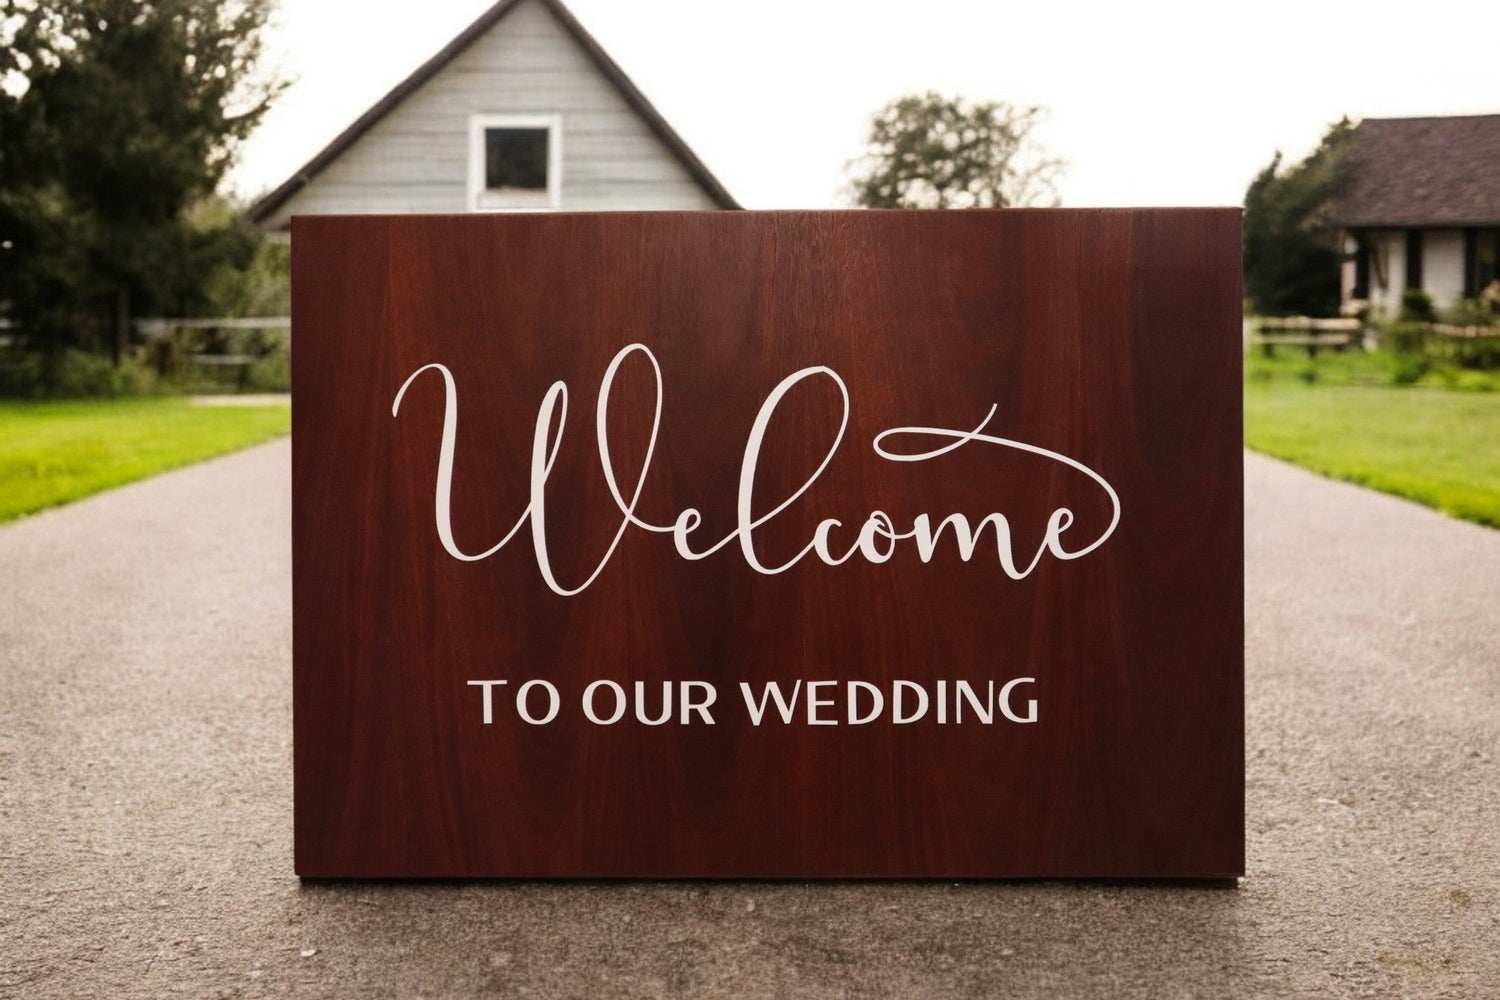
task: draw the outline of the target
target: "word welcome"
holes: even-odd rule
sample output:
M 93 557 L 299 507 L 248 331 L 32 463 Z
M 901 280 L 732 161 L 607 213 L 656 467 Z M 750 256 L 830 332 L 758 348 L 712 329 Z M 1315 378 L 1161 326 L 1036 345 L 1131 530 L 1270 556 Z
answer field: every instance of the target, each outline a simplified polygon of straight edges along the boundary
M 994 725 L 997 716 L 1013 723 L 1028 724 L 1038 722 L 1037 700 L 1027 700 L 1025 714 L 1018 714 L 1011 700 L 1018 686 L 1036 682 L 1031 676 L 1009 680 L 998 688 L 992 679 L 979 688 L 965 680 L 935 680 L 931 690 L 916 681 L 896 679 L 887 690 L 863 680 L 796 680 L 787 690 L 778 682 L 766 682 L 758 692 L 746 681 L 738 684 L 746 715 L 754 727 L 780 719 L 783 726 L 804 723 L 809 726 L 864 725 L 880 721 L 903 726 L 929 718 L 939 725 L 964 724 L 966 712 L 977 724 Z M 717 686 L 704 680 L 663 681 L 658 685 L 636 680 L 630 689 L 611 679 L 598 679 L 584 687 L 578 702 L 583 716 L 593 725 L 610 726 L 629 720 L 646 726 L 716 724 L 712 709 L 719 699 Z M 514 717 L 529 725 L 548 725 L 558 718 L 564 701 L 558 687 L 548 680 L 530 679 L 513 688 Z M 499 689 L 509 686 L 508 679 L 467 680 L 481 691 L 483 725 L 494 724 Z
M 601 574 L 629 528 L 670 535 L 680 558 L 699 561 L 736 542 L 746 563 L 759 574 L 780 575 L 811 554 L 829 566 L 838 566 L 857 555 L 874 564 L 889 561 L 900 542 L 912 541 L 923 564 L 931 561 L 942 535 L 949 531 L 962 561 L 972 560 L 985 527 L 993 530 L 998 561 L 1005 574 L 1016 581 L 1029 575 L 1049 551 L 1057 560 L 1077 560 L 1098 548 L 1113 534 L 1120 520 L 1120 500 L 1115 490 L 1101 475 L 1070 457 L 1037 446 L 983 433 L 997 406 L 972 430 L 912 426 L 890 428 L 873 437 L 872 447 L 880 457 L 893 462 L 924 462 L 975 443 L 1036 454 L 1088 475 L 1108 495 L 1113 511 L 1108 527 L 1096 538 L 1076 549 L 1065 548 L 1062 537 L 1076 519 L 1068 507 L 1055 508 L 1048 518 L 1042 544 L 1026 563 L 1016 562 L 1009 521 L 1001 512 L 989 513 L 974 527 L 962 513 L 948 514 L 934 526 L 932 514 L 920 513 L 913 518 L 909 530 L 899 531 L 890 515 L 880 509 L 868 513 L 851 548 L 835 552 L 830 535 L 844 523 L 835 517 L 821 520 L 804 548 L 781 565 L 765 566 L 756 550 L 753 533 L 806 493 L 827 468 L 842 443 L 849 421 L 850 395 L 843 378 L 826 366 L 809 366 L 787 376 L 770 392 L 757 414 L 744 446 L 736 500 L 736 528 L 726 536 L 697 548 L 692 537 L 704 520 L 698 508 L 686 507 L 670 525 L 649 523 L 636 513 L 658 442 L 664 395 L 661 365 L 648 347 L 639 343 L 626 346 L 613 357 L 601 381 L 595 416 L 595 431 L 601 471 L 622 519 L 610 545 L 586 579 L 571 587 L 558 580 L 552 566 L 546 527 L 546 485 L 562 441 L 567 415 L 568 388 L 563 381 L 554 382 L 544 395 L 536 418 L 531 450 L 529 502 L 506 535 L 482 552 L 463 552 L 454 541 L 450 504 L 458 421 L 458 395 L 455 378 L 447 367 L 436 362 L 420 367 L 405 380 L 393 399 L 392 416 L 397 416 L 408 388 L 426 371 L 439 373 L 446 389 L 434 498 L 435 527 L 443 548 L 455 559 L 471 562 L 486 559 L 504 548 L 528 523 L 537 565 L 545 584 L 559 596 L 573 596 L 584 590 Z M 841 420 L 821 463 L 799 487 L 769 511 L 756 516 L 751 507 L 763 440 L 778 405 L 794 386 L 813 377 L 831 378 L 842 398 Z M 655 376 L 654 413 L 644 459 L 628 500 L 621 489 L 610 456 L 607 412 L 612 387 L 623 362 L 637 352 L 649 361 Z M 929 450 L 907 452 L 891 450 L 894 444 L 914 436 L 947 442 Z

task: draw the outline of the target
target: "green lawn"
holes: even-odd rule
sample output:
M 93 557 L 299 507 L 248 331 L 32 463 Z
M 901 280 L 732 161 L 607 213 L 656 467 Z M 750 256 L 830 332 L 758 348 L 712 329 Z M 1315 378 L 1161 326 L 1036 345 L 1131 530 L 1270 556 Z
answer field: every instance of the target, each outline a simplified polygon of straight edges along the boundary
M 0 523 L 170 469 L 287 434 L 290 429 L 290 406 L 197 406 L 180 396 L 130 399 L 54 402 L 0 402 Z
M 1306 380 L 1307 360 L 1263 364 L 1247 358 L 1245 434 L 1248 447 L 1329 475 L 1409 498 L 1463 518 L 1500 528 L 1500 393 L 1393 387 L 1376 381 L 1367 361 L 1319 360 L 1317 379 Z M 68 402 L 0 402 L 0 523 L 163 471 L 284 435 L 290 431 L 290 406 L 204 407 L 179 397 Z
M 1299 379 L 1257 377 L 1257 366 L 1248 364 L 1245 391 L 1245 434 L 1247 446 L 1327 475 L 1403 496 L 1465 519 L 1500 528 L 1500 393 L 1383 385 L 1329 384 L 1326 378 L 1312 384 Z

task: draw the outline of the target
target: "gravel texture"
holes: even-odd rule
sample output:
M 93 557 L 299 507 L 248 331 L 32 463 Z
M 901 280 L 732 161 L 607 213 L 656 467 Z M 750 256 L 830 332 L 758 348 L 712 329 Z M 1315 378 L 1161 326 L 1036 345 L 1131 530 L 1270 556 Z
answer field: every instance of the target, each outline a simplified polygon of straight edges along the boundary
M 143 482 L 0 530 L 0 997 L 228 997 L 709 996 L 1500 997 L 1500 534 L 1255 456 L 1247 456 L 1247 877 L 1236 885 L 1111 882 L 859 883 L 632 882 L 302 883 L 291 872 L 289 445 L 284 440 Z

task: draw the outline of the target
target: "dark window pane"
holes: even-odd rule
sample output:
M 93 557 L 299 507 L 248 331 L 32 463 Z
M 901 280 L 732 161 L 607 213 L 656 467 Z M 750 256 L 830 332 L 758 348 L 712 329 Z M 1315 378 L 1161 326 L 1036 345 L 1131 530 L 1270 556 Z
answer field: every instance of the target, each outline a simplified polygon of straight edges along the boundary
M 1421 230 L 1411 229 L 1406 231 L 1406 249 L 1405 253 L 1406 281 L 1405 287 L 1409 289 L 1421 289 L 1423 285 L 1423 234 Z
M 1369 299 L 1371 249 L 1368 239 L 1362 235 L 1357 235 L 1356 239 L 1355 262 L 1355 279 L 1351 297 L 1357 299 Z
M 548 145 L 549 132 L 544 128 L 486 128 L 485 133 L 485 173 L 487 189 L 547 190 Z
M 1482 292 L 1492 283 L 1500 278 L 1500 230 L 1489 230 L 1479 232 L 1476 250 L 1476 294 Z
M 1474 297 L 1478 294 L 1477 279 L 1477 247 L 1478 232 L 1473 228 L 1463 230 L 1464 276 L 1464 284 L 1463 297 L 1468 298 Z

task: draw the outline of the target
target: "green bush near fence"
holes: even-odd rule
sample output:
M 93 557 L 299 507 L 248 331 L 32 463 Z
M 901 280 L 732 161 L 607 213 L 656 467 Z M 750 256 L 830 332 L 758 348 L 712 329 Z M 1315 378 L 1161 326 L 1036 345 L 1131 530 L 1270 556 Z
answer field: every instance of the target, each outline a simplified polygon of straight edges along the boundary
M 1324 349 L 1311 356 L 1302 348 L 1280 347 L 1270 357 L 1259 349 L 1248 352 L 1245 358 L 1245 376 L 1247 387 L 1265 386 L 1283 383 L 1316 384 L 1331 386 L 1378 386 L 1419 387 L 1478 392 L 1500 392 L 1500 366 L 1486 368 L 1463 365 L 1439 353 L 1383 349 L 1371 352 L 1356 348 L 1334 351 Z
M 1384 384 L 1480 391 L 1500 391 L 1500 282 L 1477 298 L 1461 299 L 1439 311 L 1428 294 L 1418 288 L 1404 291 L 1400 311 L 1393 317 L 1364 319 L 1365 328 L 1348 346 L 1335 343 L 1345 332 L 1308 329 L 1306 317 L 1291 317 L 1280 327 L 1277 320 L 1247 315 L 1247 320 L 1257 325 L 1256 348 L 1246 356 L 1246 377 L 1249 384 L 1265 384 L 1284 378 L 1335 385 Z M 1308 343 L 1288 342 L 1287 331 L 1309 339 Z
M 289 332 L 284 329 L 179 329 L 166 336 L 152 340 L 141 349 L 142 355 L 159 377 L 180 391 L 196 393 L 237 392 L 287 392 L 290 388 L 290 359 Z
M 151 395 L 171 391 L 171 385 L 164 381 L 139 353 L 127 354 L 117 368 L 106 355 L 76 350 L 66 350 L 49 359 L 37 353 L 9 349 L 0 351 L 0 399 L 72 398 L 110 398 Z M 44 371 L 50 364 L 51 372 Z
M 0 349 L 0 399 L 54 399 L 109 398 L 177 394 L 284 393 L 290 391 L 290 356 L 288 331 L 251 329 L 247 330 L 184 330 L 134 346 L 124 354 L 119 366 L 113 365 L 107 355 L 70 349 L 50 358 L 15 348 Z

